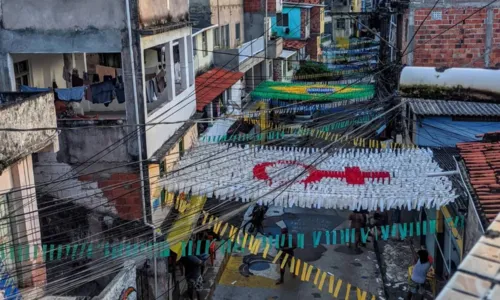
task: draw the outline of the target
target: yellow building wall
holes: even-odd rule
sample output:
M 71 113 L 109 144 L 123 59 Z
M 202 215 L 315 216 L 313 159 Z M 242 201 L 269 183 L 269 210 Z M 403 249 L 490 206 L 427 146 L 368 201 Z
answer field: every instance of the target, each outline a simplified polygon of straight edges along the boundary
M 324 8 L 320 8 L 320 34 L 323 34 L 325 30 L 325 10 Z

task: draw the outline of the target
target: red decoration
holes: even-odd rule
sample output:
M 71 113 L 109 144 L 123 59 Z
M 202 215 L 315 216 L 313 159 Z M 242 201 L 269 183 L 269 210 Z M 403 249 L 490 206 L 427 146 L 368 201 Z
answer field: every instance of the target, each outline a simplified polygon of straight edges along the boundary
M 325 178 L 339 178 L 337 179 L 345 178 L 347 183 L 360 185 L 365 183 L 365 178 L 378 179 L 390 179 L 390 173 L 385 171 L 377 172 L 362 172 L 359 167 L 346 167 L 344 171 L 331 171 L 319 170 L 314 167 L 295 161 L 286 161 L 281 160 L 274 162 L 265 162 L 256 165 L 253 170 L 254 177 L 259 180 L 268 181 L 270 185 L 272 182 L 272 178 L 267 173 L 266 168 L 272 166 L 279 164 L 295 165 L 304 167 L 309 174 L 305 179 L 300 181 L 300 183 L 308 184 L 318 182 Z

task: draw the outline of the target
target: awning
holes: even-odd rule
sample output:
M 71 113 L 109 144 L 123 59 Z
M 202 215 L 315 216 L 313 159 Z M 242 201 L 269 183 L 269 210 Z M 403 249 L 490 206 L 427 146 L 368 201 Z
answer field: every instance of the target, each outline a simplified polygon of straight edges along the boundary
M 297 53 L 295 52 L 297 51 L 282 50 L 282 52 L 280 56 L 280 58 L 287 59 Z
M 296 51 L 306 47 L 307 43 L 306 41 L 292 40 L 284 40 L 283 47 L 284 49 L 295 50 L 297 50 Z
M 193 227 L 196 226 L 199 215 L 203 208 L 207 198 L 203 196 L 192 196 L 191 201 L 185 211 L 179 215 L 178 219 L 174 223 L 166 239 L 166 240 L 169 245 L 171 250 L 177 254 L 177 260 L 180 260 L 182 251 L 182 241 L 187 242 L 191 235 Z
M 210 103 L 225 91 L 231 87 L 241 79 L 244 75 L 244 73 L 238 72 L 232 72 L 224 69 L 218 68 L 214 68 L 196 78 L 196 107 L 198 111 L 202 111 L 204 107 Z

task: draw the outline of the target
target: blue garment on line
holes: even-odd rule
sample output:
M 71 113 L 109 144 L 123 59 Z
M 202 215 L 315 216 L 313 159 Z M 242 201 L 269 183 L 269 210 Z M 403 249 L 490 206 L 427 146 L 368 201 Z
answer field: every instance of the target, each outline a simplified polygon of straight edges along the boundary
M 104 82 L 93 84 L 91 85 L 92 95 L 92 102 L 95 104 L 108 104 L 112 102 L 115 96 L 115 87 L 112 82 L 113 81 L 104 81 Z
M 69 101 L 80 102 L 83 98 L 85 93 L 86 87 L 84 86 L 80 86 L 82 87 L 76 87 L 64 89 L 54 89 L 57 94 L 58 99 L 62 101 Z
M 25 85 L 21 85 L 20 87 L 20 91 L 23 92 L 48 92 L 51 90 L 48 88 L 41 88 L 26 86 Z

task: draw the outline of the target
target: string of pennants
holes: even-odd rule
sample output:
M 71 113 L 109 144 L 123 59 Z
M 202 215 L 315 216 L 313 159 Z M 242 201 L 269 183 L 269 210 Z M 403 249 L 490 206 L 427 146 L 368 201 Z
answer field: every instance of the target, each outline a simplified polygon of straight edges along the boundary
M 209 143 L 234 142 L 254 141 L 271 140 L 283 138 L 288 134 L 292 134 L 304 136 L 308 136 L 322 139 L 326 141 L 333 142 L 344 140 L 348 140 L 349 138 L 341 134 L 329 132 L 336 129 L 340 129 L 353 125 L 347 122 L 357 122 L 355 121 L 344 121 L 328 125 L 320 129 L 307 128 L 285 127 L 286 126 L 273 127 L 278 129 L 266 133 L 239 135 L 234 135 L 230 136 L 224 135 L 204 136 L 200 138 L 201 142 Z M 418 145 L 390 142 L 386 142 L 372 139 L 360 138 L 353 138 L 352 140 L 354 145 L 359 147 L 381 149 L 418 149 Z M 261 124 L 260 120 L 248 119 L 244 121 L 257 125 Z M 356 121 L 362 123 L 367 121 Z
M 261 101 L 269 102 L 272 106 L 278 109 L 273 109 L 272 111 L 277 114 L 292 114 L 298 112 L 316 112 L 314 111 L 328 112 L 332 113 L 338 111 L 338 108 L 357 103 L 369 101 L 374 98 L 371 96 L 362 97 L 341 101 L 326 103 L 313 103 L 301 105 L 296 105 L 290 106 L 290 101 L 285 101 L 274 99 L 258 99 Z M 258 111 L 249 114 L 253 117 L 258 117 L 261 113 Z M 284 107 L 282 108 L 278 108 L 276 107 Z
M 275 240 L 271 237 L 257 238 L 247 233 L 240 239 L 239 228 L 219 220 L 220 219 L 204 211 L 202 213 L 203 218 L 202 225 L 206 225 L 222 238 L 228 233 L 228 239 L 222 241 L 223 253 L 242 252 L 246 249 L 255 255 L 260 255 L 267 260 L 271 246 L 275 245 L 277 249 L 284 246 L 285 236 L 277 234 Z M 284 269 L 290 260 L 290 272 L 299 277 L 302 282 L 311 282 L 322 292 L 327 281 L 328 293 L 338 298 L 341 288 L 345 287 L 345 299 L 349 299 L 351 289 L 356 288 L 357 299 L 366 300 L 369 293 L 340 278 L 336 278 L 332 273 L 324 271 L 293 256 L 278 250 L 277 254 L 272 259 L 272 263 L 277 264 L 282 257 L 280 268 Z M 109 247 L 109 243 L 104 243 L 102 249 L 106 258 L 121 258 L 125 252 L 125 257 L 136 257 L 139 253 L 152 254 L 161 257 L 170 257 L 170 249 L 167 242 L 152 243 L 120 244 Z M 93 243 L 84 244 L 58 245 L 56 259 L 61 260 L 65 249 L 66 257 L 74 259 L 85 256 L 92 257 Z M 49 254 L 49 259 L 53 261 L 57 246 L 51 243 L 49 253 L 46 244 L 41 247 L 33 245 L 33 257 L 38 258 L 39 249 L 43 251 L 42 260 L 46 261 L 46 254 Z M 429 234 L 435 233 L 436 227 L 436 220 L 423 221 L 423 225 L 416 223 L 417 235 L 427 232 L 427 221 Z M 339 230 L 341 243 L 355 240 L 355 231 L 351 229 Z M 186 245 L 186 241 L 178 242 L 181 246 L 181 256 L 193 255 L 193 243 L 191 239 Z M 29 244 L 25 250 L 21 247 L 17 253 L 21 261 L 30 257 Z M 314 245 L 318 245 L 321 238 L 321 230 L 313 233 Z M 325 231 L 325 237 L 330 245 L 330 233 L 336 242 L 336 231 Z M 395 236 L 397 231 L 403 228 L 402 224 L 392 224 L 392 235 Z M 297 235 L 297 246 L 304 246 L 304 235 Z M 196 255 L 201 255 L 201 239 L 196 244 Z M 384 236 L 385 240 L 389 234 L 390 228 L 387 224 Z M 2 258 L 6 256 L 5 249 L 2 245 L 1 250 Z M 292 235 L 288 234 L 288 240 L 290 247 L 292 242 Z M 454 224 L 458 226 L 460 220 L 455 219 Z M 15 249 L 9 254 L 15 258 Z M 372 295 L 371 300 L 376 299 L 376 295 Z M 314 278 L 310 275 L 316 270 Z M 407 224 L 403 226 L 406 233 Z M 207 246 L 205 253 L 210 252 Z M 259 253 L 263 245 L 263 253 Z M 413 222 L 409 225 L 413 229 Z M 205 243 L 208 247 L 211 243 Z
M 104 253 L 104 257 L 117 258 L 140 253 L 142 248 L 157 249 L 162 258 L 170 256 L 171 246 L 166 242 L 112 243 L 104 242 L 97 243 L 47 244 L 40 246 L 36 244 L 29 244 L 6 247 L 5 245 L 0 245 L 0 255 L 2 259 L 10 258 L 19 262 L 29 261 L 33 259 L 38 259 L 40 254 L 44 262 L 70 258 L 74 260 L 85 257 L 91 260 L 101 249 Z M 435 219 L 429 219 L 419 222 L 399 223 L 373 227 L 373 236 L 376 240 L 380 239 L 386 241 L 389 237 L 403 240 L 409 237 L 414 237 L 430 235 L 434 235 L 439 221 Z M 313 248 L 317 248 L 321 245 L 346 245 L 355 240 L 355 229 L 346 228 L 333 230 L 313 231 L 311 236 Z M 283 245 L 285 238 L 284 234 L 277 234 L 273 237 L 261 237 L 261 245 L 265 248 L 267 244 L 278 248 Z M 443 219 L 448 226 L 459 229 L 464 227 L 464 216 L 456 216 Z M 186 240 L 175 243 L 181 245 L 181 256 L 192 255 L 193 241 Z M 297 248 L 305 249 L 305 233 L 288 234 L 289 240 L 297 240 Z M 227 232 L 228 224 L 223 225 L 218 221 L 213 224 L 214 231 L 222 236 Z M 360 236 L 362 243 L 366 243 L 371 229 L 367 227 L 360 229 Z M 196 244 L 195 256 L 210 252 L 206 243 L 206 249 L 201 249 L 202 240 Z M 222 245 L 223 252 L 228 254 L 236 252 L 234 248 L 226 245 Z M 229 227 L 229 240 L 234 243 L 232 236 L 236 227 Z M 175 196 L 174 192 L 167 192 Z M 243 244 L 237 240 L 237 244 Z M 95 256 L 99 258 L 100 254 Z M 1 267 L 5 268 L 2 263 Z
M 327 72 L 318 74 L 298 75 L 294 75 L 293 78 L 294 81 L 313 79 L 324 77 L 341 76 L 358 75 L 359 73 L 372 71 L 374 69 L 370 67 L 364 67 L 364 68 L 349 70 L 332 70 L 331 72 Z

